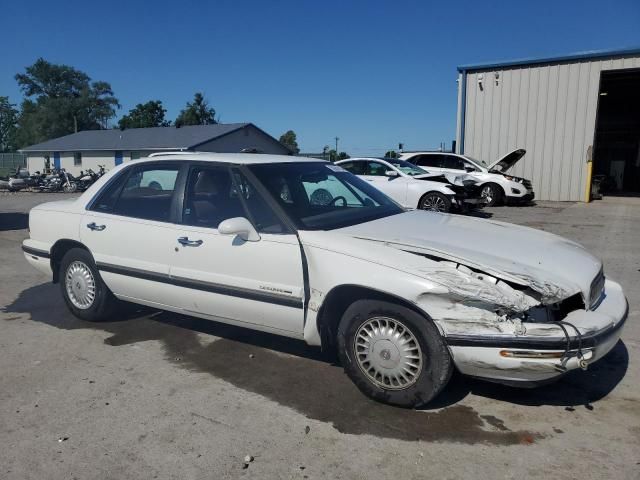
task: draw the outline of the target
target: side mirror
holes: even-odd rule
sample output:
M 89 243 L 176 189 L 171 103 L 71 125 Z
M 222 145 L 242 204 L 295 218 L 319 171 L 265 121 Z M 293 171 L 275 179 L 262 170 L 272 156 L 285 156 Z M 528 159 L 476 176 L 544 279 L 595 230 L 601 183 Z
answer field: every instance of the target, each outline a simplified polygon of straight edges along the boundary
M 388 170 L 384 172 L 387 177 L 393 178 L 398 176 L 399 175 L 397 171 L 393 170 Z
M 259 241 L 261 237 L 250 222 L 245 217 L 235 217 L 223 221 L 219 224 L 218 229 L 219 233 L 226 235 L 236 235 L 245 241 Z
M 471 173 L 475 171 L 475 168 L 471 167 L 465 167 L 465 171 L 468 173 Z

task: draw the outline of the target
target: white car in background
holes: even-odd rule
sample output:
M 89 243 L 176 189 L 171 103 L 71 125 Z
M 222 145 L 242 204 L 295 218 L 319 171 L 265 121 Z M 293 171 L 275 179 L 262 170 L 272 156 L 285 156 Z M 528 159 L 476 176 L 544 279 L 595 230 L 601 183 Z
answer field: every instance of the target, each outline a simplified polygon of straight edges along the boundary
M 516 164 L 527 152 L 523 149 L 518 149 L 509 153 L 490 165 L 486 164 L 482 161 L 474 159 L 468 156 L 444 152 L 412 152 L 402 154 L 399 158 L 427 169 L 432 172 L 455 174 L 466 174 L 478 181 L 481 186 L 481 196 L 487 200 L 487 206 L 494 206 L 502 202 L 511 203 L 526 203 L 532 201 L 535 196 L 531 181 L 526 179 L 507 175 L 506 172 Z
M 475 180 L 465 179 L 466 175 L 456 176 L 446 176 L 440 173 L 431 173 L 408 162 L 398 159 L 366 157 L 362 158 L 353 158 L 337 162 L 336 164 L 372 184 L 405 208 L 418 209 L 441 212 L 448 212 L 452 210 L 462 211 L 483 206 L 485 202 L 480 196 L 480 190 Z

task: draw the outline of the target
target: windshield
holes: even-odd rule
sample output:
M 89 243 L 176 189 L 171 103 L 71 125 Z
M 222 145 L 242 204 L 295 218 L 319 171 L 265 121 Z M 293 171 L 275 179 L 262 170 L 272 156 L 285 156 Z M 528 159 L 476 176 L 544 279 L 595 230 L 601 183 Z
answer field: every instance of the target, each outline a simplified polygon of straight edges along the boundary
M 384 159 L 391 164 L 403 173 L 410 176 L 423 175 L 429 173 L 425 170 L 417 166 L 406 161 L 395 159 Z
M 249 168 L 299 228 L 305 230 L 329 230 L 366 222 L 404 212 L 401 207 L 381 192 L 359 178 L 340 167 L 326 162 L 301 162 L 297 163 L 250 164 Z

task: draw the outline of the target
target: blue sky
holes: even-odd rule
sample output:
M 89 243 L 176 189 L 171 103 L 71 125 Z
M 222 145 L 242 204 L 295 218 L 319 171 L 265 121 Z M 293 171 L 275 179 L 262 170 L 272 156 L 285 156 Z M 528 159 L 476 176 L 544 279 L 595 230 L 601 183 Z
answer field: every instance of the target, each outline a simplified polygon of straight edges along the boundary
M 119 117 L 137 103 L 160 98 L 172 120 L 195 91 L 203 91 L 224 122 L 251 121 L 276 137 L 288 129 L 295 130 L 303 151 L 320 151 L 324 145 L 333 145 L 335 136 L 340 137 L 339 149 L 354 155 L 379 154 L 403 141 L 406 149 L 433 148 L 454 138 L 457 91 L 456 65 L 524 57 L 557 55 L 587 50 L 640 46 L 640 1 L 459 1 L 455 2 L 401 1 L 165 1 L 58 2 L 2 0 L 0 7 L 4 45 L 0 65 L 0 95 L 9 95 L 13 104 L 22 101 L 14 76 L 41 56 L 52 62 L 69 64 L 86 72 L 94 79 L 109 81 L 122 105 Z

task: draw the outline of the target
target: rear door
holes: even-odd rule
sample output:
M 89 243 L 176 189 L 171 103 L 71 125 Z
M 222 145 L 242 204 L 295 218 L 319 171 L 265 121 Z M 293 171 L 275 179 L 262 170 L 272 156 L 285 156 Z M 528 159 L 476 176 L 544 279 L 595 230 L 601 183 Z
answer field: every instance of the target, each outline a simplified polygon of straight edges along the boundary
M 381 162 L 373 161 L 367 161 L 363 177 L 362 178 L 371 183 L 381 191 L 403 206 L 407 207 L 407 191 L 409 179 L 403 176 L 393 168 Z M 386 175 L 387 170 L 392 170 L 399 174 L 395 177 L 390 177 Z
M 443 169 L 443 162 L 444 160 L 442 154 L 421 154 L 410 158 L 408 161 L 422 167 L 430 173 L 442 173 Z
M 182 167 L 177 163 L 159 162 L 141 164 L 125 169 L 107 185 L 105 189 L 97 195 L 84 214 L 80 228 L 80 239 L 90 250 L 104 281 L 114 294 L 120 297 L 158 306 L 173 306 L 175 302 L 174 292 L 169 282 L 169 267 L 171 256 L 175 255 L 174 248 L 175 233 L 172 223 L 177 199 L 176 190 Z
M 177 252 L 172 258 L 170 274 L 178 292 L 179 306 L 187 312 L 207 316 L 216 320 L 296 337 L 302 337 L 304 318 L 304 285 L 300 245 L 294 232 L 287 228 L 241 171 L 222 164 L 193 164 L 188 175 L 181 210 L 181 224 L 173 227 L 172 246 Z M 219 234 L 218 226 L 222 221 L 236 217 L 247 217 L 260 234 L 260 241 L 245 241 L 236 236 Z
M 442 171 L 448 173 L 456 175 L 466 174 L 465 163 L 463 159 L 457 156 L 453 155 L 449 155 L 443 154 L 443 166 Z

